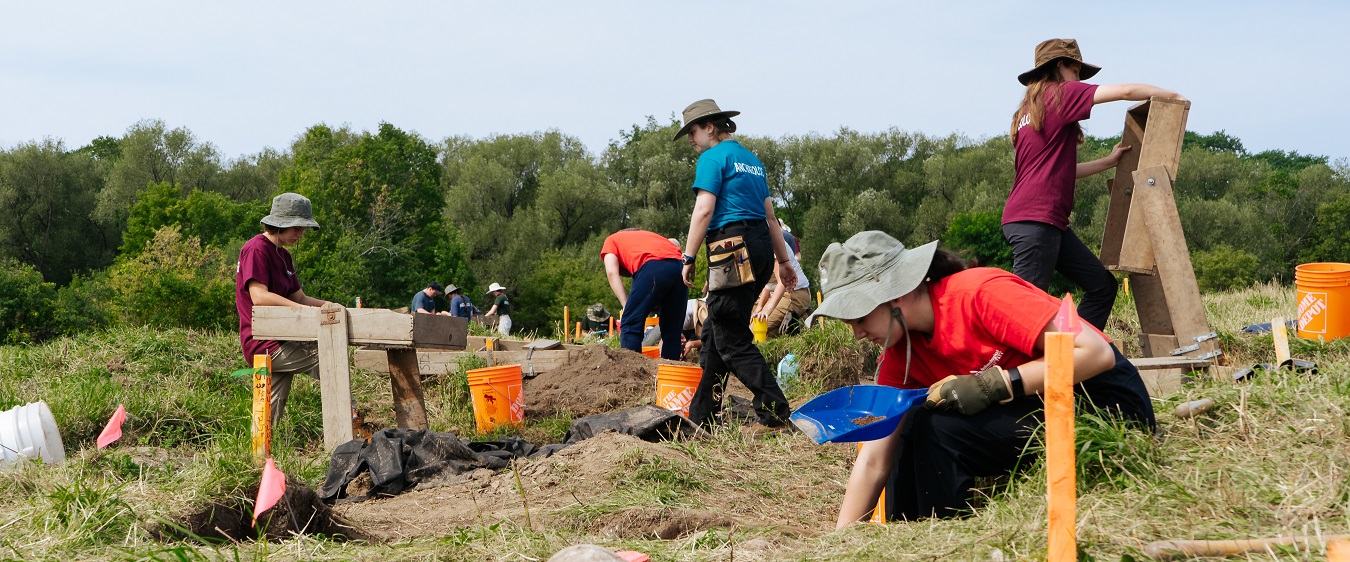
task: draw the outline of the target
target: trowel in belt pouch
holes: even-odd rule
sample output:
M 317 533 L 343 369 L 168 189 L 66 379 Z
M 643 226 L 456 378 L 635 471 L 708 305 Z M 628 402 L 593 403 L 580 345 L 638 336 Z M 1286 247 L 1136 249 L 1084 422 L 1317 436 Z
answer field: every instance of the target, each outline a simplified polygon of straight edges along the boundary
M 790 417 L 795 426 L 819 444 L 830 442 L 858 442 L 876 440 L 887 436 L 894 432 L 906 412 L 926 398 L 928 389 L 903 389 L 881 385 L 854 385 L 836 389 L 816 397 L 797 409 Z

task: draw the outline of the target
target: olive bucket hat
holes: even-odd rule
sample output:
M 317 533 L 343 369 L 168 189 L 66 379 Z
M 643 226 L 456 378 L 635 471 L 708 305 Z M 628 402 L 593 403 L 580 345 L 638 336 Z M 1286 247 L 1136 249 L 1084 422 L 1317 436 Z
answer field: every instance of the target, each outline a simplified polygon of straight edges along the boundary
M 314 220 L 310 199 L 295 193 L 283 193 L 273 198 L 270 214 L 259 220 L 263 224 L 282 229 L 299 226 L 319 230 L 319 224 Z
M 1097 66 L 1084 62 L 1078 45 L 1075 39 L 1051 39 L 1042 42 L 1036 46 L 1034 57 L 1034 65 L 1032 69 L 1018 75 L 1018 81 L 1023 85 L 1027 85 L 1038 70 L 1062 58 L 1072 60 L 1082 65 L 1079 78 L 1085 80 L 1091 78 L 1102 69 Z
M 914 290 L 923 281 L 932 262 L 938 246 L 937 240 L 916 248 L 908 249 L 900 242 L 886 233 L 878 231 L 864 231 L 853 236 L 843 243 L 831 243 L 819 262 L 820 281 L 824 295 L 822 303 L 808 319 L 808 325 L 816 318 L 821 316 L 849 320 L 861 318 L 874 310 L 878 305 L 898 298 Z
M 589 306 L 586 312 L 586 316 L 590 321 L 597 322 L 606 322 L 611 316 L 610 312 L 600 303 L 596 303 Z
M 739 115 L 740 111 L 722 111 L 713 99 L 704 99 L 692 103 L 683 110 L 684 125 L 677 133 L 673 140 L 678 140 L 689 132 L 690 128 L 699 122 L 732 117 Z

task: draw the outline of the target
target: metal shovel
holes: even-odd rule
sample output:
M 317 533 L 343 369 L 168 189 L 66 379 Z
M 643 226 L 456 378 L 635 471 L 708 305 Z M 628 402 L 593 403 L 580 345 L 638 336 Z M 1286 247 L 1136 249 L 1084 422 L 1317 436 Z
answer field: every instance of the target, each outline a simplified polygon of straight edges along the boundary
M 904 414 L 916 404 L 924 400 L 928 389 L 903 389 L 880 385 L 854 385 L 833 390 L 814 398 L 796 410 L 790 417 L 795 426 L 819 444 L 830 442 L 856 442 L 876 440 L 887 436 L 894 432 Z

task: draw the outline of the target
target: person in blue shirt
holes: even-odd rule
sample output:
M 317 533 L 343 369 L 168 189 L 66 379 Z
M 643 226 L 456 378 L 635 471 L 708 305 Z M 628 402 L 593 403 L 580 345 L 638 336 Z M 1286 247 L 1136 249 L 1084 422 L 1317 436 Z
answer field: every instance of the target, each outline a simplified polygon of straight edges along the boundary
M 461 289 L 453 284 L 449 284 L 446 291 L 446 295 L 450 297 L 450 309 L 449 311 L 452 316 L 470 319 L 481 314 L 480 310 L 463 294 Z
M 702 425 L 711 425 L 722 405 L 722 394 L 728 374 L 734 374 L 754 395 L 752 403 L 759 421 L 746 432 L 767 435 L 789 427 L 790 406 L 770 367 L 754 343 L 749 325 L 756 297 L 776 271 L 784 283 L 795 287 L 797 277 L 774 210 L 762 162 L 732 137 L 737 125 L 730 118 L 740 114 L 736 111 L 722 111 L 711 98 L 692 103 L 683 112 L 684 124 L 673 140 L 688 135 L 690 144 L 699 155 L 693 187 L 696 197 L 683 257 L 683 278 L 691 288 L 695 257 L 706 241 L 709 263 L 708 318 L 703 327 L 700 361 L 704 373 L 690 405 L 689 420 Z
M 433 314 L 437 313 L 434 298 L 443 292 L 442 286 L 437 282 L 432 282 L 425 288 L 417 292 L 413 297 L 410 308 L 411 313 L 426 313 Z

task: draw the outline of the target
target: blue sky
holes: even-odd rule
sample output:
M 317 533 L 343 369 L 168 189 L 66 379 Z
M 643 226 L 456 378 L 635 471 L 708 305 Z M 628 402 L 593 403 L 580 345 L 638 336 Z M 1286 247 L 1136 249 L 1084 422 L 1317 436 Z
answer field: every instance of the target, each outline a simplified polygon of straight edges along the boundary
M 451 135 L 482 136 L 556 129 L 579 138 L 595 153 L 649 115 L 664 121 L 694 100 L 709 97 L 744 114 L 738 120 L 742 134 L 772 136 L 895 128 L 937 135 L 958 133 L 977 138 L 1005 133 L 1022 89 L 1014 76 L 1030 67 L 1035 43 L 1050 37 L 1077 37 L 1088 62 L 1104 67 L 1094 83 L 1144 82 L 1175 89 L 1193 101 L 1188 128 L 1203 133 L 1224 129 L 1254 151 L 1276 148 L 1339 158 L 1350 157 L 1350 117 L 1343 101 L 1350 84 L 1348 4 L 1329 2 L 731 2 L 133 2 L 7 2 L 0 11 L 0 147 L 53 136 L 75 148 L 100 135 L 118 136 L 139 119 L 158 118 L 214 144 L 228 158 L 286 146 L 306 128 L 320 122 L 370 130 L 383 120 L 436 141 Z M 1126 101 L 1097 107 L 1086 130 L 1101 137 L 1120 133 Z

